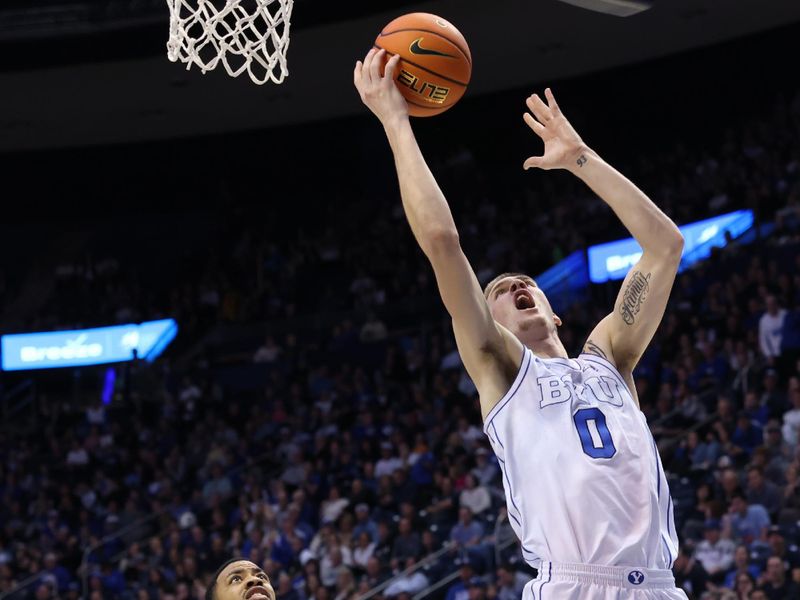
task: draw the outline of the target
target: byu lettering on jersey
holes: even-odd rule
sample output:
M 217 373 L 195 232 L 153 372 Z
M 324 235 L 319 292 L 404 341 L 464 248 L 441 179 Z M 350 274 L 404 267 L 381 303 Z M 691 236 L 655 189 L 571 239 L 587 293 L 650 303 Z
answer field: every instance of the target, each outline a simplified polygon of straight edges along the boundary
M 670 569 L 677 554 L 678 542 L 674 526 L 672 502 L 658 452 L 645 418 L 613 364 L 597 356 L 584 353 L 575 359 L 556 358 L 540 359 L 526 347 L 518 375 L 509 390 L 487 415 L 483 426 L 502 469 L 509 519 L 521 542 L 524 560 L 538 569 L 544 560 L 559 563 L 606 565 L 631 565 L 645 569 Z

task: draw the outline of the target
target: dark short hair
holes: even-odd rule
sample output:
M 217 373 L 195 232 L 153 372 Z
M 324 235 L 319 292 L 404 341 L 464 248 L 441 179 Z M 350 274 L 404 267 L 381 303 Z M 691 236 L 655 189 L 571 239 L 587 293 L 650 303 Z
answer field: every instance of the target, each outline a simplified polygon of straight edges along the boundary
M 235 562 L 245 561 L 252 562 L 248 559 L 243 557 L 236 557 L 228 560 L 221 565 L 215 572 L 209 585 L 206 590 L 205 596 L 205 600 L 214 600 L 216 588 L 217 579 L 221 573 L 226 567 Z

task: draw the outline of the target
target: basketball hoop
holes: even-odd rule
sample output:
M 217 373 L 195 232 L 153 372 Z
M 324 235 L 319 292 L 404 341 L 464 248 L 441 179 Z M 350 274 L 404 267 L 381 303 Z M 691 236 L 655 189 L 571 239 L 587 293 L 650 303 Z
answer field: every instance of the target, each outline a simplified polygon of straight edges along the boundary
M 294 0 L 167 0 L 170 13 L 170 32 L 167 44 L 168 58 L 173 62 L 182 61 L 189 70 L 194 63 L 205 73 L 216 68 L 221 61 L 230 77 L 236 77 L 246 71 L 254 83 L 261 85 L 270 80 L 279 85 L 288 74 L 286 55 L 289 43 L 290 19 Z

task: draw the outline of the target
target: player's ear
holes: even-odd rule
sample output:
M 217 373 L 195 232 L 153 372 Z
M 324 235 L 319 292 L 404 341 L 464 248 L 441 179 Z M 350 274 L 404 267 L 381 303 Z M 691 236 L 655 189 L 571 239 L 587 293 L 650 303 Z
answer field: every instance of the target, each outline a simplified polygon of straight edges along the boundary
M 559 327 L 563 324 L 560 318 L 554 312 L 553 317 L 553 319 L 556 326 Z

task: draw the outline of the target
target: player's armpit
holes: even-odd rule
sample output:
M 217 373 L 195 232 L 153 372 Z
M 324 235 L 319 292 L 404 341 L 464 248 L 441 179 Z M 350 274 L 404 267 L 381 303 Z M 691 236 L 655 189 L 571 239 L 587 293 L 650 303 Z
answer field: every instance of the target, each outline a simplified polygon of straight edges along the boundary
M 614 311 L 604 320 L 608 346 L 602 349 L 610 352 L 612 360 L 620 371 L 631 372 L 649 344 L 662 319 L 680 262 L 681 253 L 678 249 L 674 252 L 657 256 L 645 252 L 639 262 L 633 266 L 623 282 L 615 304 Z

